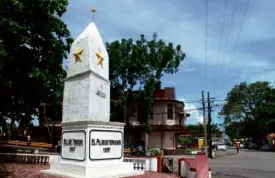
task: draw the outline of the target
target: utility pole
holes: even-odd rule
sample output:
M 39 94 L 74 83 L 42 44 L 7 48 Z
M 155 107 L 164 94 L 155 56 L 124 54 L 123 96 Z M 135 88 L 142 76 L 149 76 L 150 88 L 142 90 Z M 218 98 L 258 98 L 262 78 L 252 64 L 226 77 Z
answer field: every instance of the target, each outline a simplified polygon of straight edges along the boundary
M 211 109 L 212 109 L 211 105 L 210 96 L 209 92 L 207 92 L 208 108 L 208 125 L 207 123 L 208 129 L 208 140 L 209 150 L 208 157 L 212 159 L 213 158 L 212 155 L 212 137 L 211 132 L 212 134 L 211 125 L 212 120 L 211 117 L 211 111 L 212 113 Z
M 204 91 L 202 91 L 202 105 L 203 115 L 204 129 L 204 144 L 206 151 L 205 149 L 206 153 L 208 152 L 207 149 L 207 129 L 206 124 L 205 109 L 205 104 L 204 95 Z

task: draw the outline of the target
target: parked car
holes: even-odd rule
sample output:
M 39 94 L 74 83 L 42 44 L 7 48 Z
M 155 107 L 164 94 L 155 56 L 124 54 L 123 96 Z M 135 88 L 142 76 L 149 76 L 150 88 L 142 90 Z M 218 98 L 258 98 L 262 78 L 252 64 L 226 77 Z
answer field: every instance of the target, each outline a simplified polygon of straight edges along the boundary
M 271 146 L 267 144 L 264 145 L 260 148 L 264 151 L 270 151 L 271 150 Z
M 254 143 L 249 143 L 248 148 L 251 149 L 259 149 L 258 145 Z
M 242 148 L 243 150 L 244 146 L 241 142 L 240 147 L 241 150 Z
M 219 150 L 226 151 L 226 147 L 225 144 L 221 143 L 217 144 L 217 150 Z

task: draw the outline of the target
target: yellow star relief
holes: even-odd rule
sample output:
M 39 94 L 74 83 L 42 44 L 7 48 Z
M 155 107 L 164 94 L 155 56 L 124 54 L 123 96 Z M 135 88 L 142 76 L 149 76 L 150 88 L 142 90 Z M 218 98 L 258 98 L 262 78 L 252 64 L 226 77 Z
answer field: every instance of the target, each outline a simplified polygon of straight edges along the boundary
M 78 62 L 82 62 L 81 58 L 82 52 L 83 54 L 83 49 L 81 49 L 79 48 L 77 52 L 73 54 L 75 58 L 75 63 Z
M 98 53 L 97 51 L 96 55 L 98 59 L 98 63 L 96 64 L 101 65 L 102 68 L 103 66 L 103 60 L 104 60 L 100 50 L 98 48 Z

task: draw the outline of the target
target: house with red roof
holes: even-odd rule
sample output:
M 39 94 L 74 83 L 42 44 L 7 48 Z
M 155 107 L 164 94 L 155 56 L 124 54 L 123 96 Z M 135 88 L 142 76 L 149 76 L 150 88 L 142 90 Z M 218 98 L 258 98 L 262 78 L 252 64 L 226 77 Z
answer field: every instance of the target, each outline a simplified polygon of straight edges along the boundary
M 153 95 L 154 100 L 153 107 L 153 117 L 151 123 L 151 128 L 147 136 L 146 134 L 144 125 L 141 125 L 137 118 L 138 108 L 134 109 L 134 113 L 132 115 L 129 119 L 129 125 L 125 126 L 124 147 L 127 148 L 131 147 L 131 144 L 136 143 L 140 141 L 146 141 L 146 136 L 148 141 L 147 144 L 148 149 L 157 148 L 163 149 L 165 154 L 175 154 L 179 151 L 177 148 L 178 144 L 176 139 L 180 136 L 191 135 L 185 125 L 186 117 L 191 116 L 184 111 L 184 102 L 176 99 L 175 87 L 167 87 L 163 89 L 156 90 Z

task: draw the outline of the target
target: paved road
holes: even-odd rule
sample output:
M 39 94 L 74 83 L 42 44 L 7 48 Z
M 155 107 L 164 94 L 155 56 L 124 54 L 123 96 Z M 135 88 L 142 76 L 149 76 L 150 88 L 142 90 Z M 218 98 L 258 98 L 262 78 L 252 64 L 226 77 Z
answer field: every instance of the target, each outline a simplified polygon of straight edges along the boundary
M 217 152 L 217 157 L 216 159 L 210 160 L 210 166 L 212 169 L 214 175 L 227 175 L 228 177 L 243 178 L 274 178 L 275 176 L 275 153 L 269 152 L 261 152 L 255 151 L 243 150 L 237 155 L 235 154 L 235 150 L 233 149 L 228 149 L 227 151 L 223 152 Z M 214 177 L 218 177 L 220 176 L 216 176 Z

